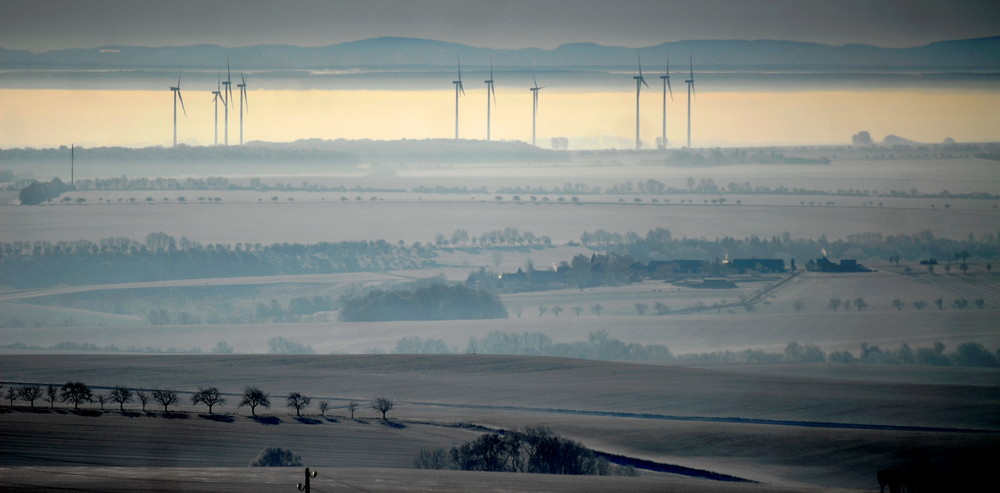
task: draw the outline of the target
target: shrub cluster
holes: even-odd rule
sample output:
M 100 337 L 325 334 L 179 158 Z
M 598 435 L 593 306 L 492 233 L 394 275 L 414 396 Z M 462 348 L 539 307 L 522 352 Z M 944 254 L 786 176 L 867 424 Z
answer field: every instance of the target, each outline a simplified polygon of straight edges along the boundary
M 381 290 L 372 291 L 362 296 L 344 300 L 338 320 L 352 322 L 394 321 L 399 320 L 438 320 L 507 318 L 507 311 L 497 295 L 483 290 L 471 289 L 462 285 L 431 284 L 427 286 L 389 291 Z
M 477 439 L 453 448 L 447 453 L 443 449 L 431 450 L 425 449 L 419 452 L 414 463 L 415 467 L 425 469 L 451 469 L 471 471 L 514 472 L 550 474 L 577 475 L 624 475 L 633 476 L 637 474 L 633 468 L 614 465 L 605 458 L 576 442 L 560 437 L 543 427 L 527 427 L 521 430 L 483 434 Z
M 75 189 L 71 185 L 67 185 L 57 178 L 53 178 L 50 182 L 35 182 L 20 191 L 18 196 L 19 200 L 22 205 L 36 205 L 55 198 L 63 193 Z

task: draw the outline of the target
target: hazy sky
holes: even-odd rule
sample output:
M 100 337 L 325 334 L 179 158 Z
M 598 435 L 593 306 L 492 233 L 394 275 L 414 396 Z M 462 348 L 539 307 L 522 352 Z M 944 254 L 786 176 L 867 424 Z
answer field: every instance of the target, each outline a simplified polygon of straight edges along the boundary
M 111 44 L 153 46 L 211 43 L 226 46 L 241 46 L 274 43 L 317 46 L 380 36 L 420 37 L 494 48 L 554 47 L 564 43 L 584 41 L 634 47 L 691 39 L 780 39 L 838 44 L 861 43 L 893 47 L 915 46 L 941 40 L 1000 35 L 1000 2 L 993 0 L 496 0 L 377 0 L 357 1 L 295 0 L 279 2 L 271 0 L 3 0 L 0 18 L 0 47 L 36 51 L 75 47 L 87 48 Z

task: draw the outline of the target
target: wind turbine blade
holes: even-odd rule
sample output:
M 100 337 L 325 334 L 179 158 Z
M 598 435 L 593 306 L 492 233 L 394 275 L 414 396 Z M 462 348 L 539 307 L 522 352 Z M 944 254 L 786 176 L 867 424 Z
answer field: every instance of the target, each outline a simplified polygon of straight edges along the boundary
M 493 96 L 494 104 L 495 107 L 497 105 L 496 101 L 495 88 L 492 83 L 490 86 L 490 90 Z
M 183 110 L 185 117 L 186 115 L 186 110 L 184 105 L 183 98 L 181 92 L 178 87 L 177 94 L 177 95 L 180 101 L 182 108 L 182 112 Z
M 178 81 L 177 83 L 177 87 L 180 88 L 180 84 L 182 75 L 182 73 L 179 73 Z
M 639 79 L 642 83 L 642 84 L 648 88 L 649 87 L 644 78 L 640 74 L 640 79 Z
M 534 71 L 532 71 L 533 81 L 534 85 L 533 87 L 537 89 L 538 87 L 537 80 Z
M 230 61 L 228 57 L 227 58 L 227 82 L 231 82 L 231 74 Z
M 670 94 L 671 101 L 673 101 L 672 88 L 669 77 L 668 79 L 667 77 L 667 80 L 666 78 L 668 90 Z
M 243 91 L 243 99 L 246 110 L 249 111 L 248 98 L 248 92 L 247 94 L 246 89 L 244 86 Z

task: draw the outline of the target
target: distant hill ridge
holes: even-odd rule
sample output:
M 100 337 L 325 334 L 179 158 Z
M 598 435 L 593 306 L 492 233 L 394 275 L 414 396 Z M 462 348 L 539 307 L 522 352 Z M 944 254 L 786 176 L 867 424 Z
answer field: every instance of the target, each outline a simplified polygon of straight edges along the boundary
M 483 67 L 492 59 L 497 67 L 572 68 L 633 68 L 638 49 L 585 43 L 566 44 L 550 50 L 536 48 L 495 49 L 427 39 L 392 37 L 380 37 L 316 47 L 306 47 L 274 44 L 230 48 L 206 44 L 171 47 L 107 46 L 94 48 L 54 50 L 40 53 L 0 48 L 0 68 L 40 69 L 187 68 L 216 70 L 227 57 L 242 70 L 349 68 L 452 68 L 460 55 L 468 67 Z M 888 48 L 857 44 L 833 45 L 805 42 L 770 40 L 698 40 L 669 42 L 642 48 L 641 53 L 651 73 L 661 69 L 670 53 L 675 70 L 681 70 L 692 54 L 699 69 L 783 69 L 787 70 L 852 69 L 866 70 L 919 68 L 940 69 L 1000 69 L 1000 36 L 946 41 L 908 48 Z

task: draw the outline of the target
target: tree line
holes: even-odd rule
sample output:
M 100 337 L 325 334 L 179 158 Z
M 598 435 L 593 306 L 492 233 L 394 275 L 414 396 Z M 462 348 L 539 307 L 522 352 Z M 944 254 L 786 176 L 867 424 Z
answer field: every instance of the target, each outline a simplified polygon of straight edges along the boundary
M 276 243 L 269 245 L 258 243 L 204 244 L 182 237 L 178 239 L 161 232 L 148 234 L 143 242 L 121 237 L 108 238 L 95 242 L 86 240 L 51 242 L 47 241 L 0 242 L 0 279 L 17 288 L 43 287 L 61 283 L 79 285 L 212 277 L 232 277 L 420 269 L 434 266 L 434 251 L 421 245 L 407 246 L 389 243 L 383 240 L 330 242 L 311 244 Z
M 958 345 L 954 351 L 946 352 L 947 345 L 936 341 L 932 346 L 914 348 L 905 343 L 894 349 L 884 349 L 866 342 L 862 343 L 858 352 L 844 350 L 827 353 L 817 346 L 793 341 L 788 343 L 782 351 L 767 351 L 759 349 L 673 354 L 667 345 L 629 343 L 611 337 L 603 330 L 590 333 L 587 340 L 564 343 L 557 343 L 543 333 L 517 333 L 493 331 L 480 338 L 470 338 L 464 354 L 482 354 L 543 356 L 616 361 L 659 361 L 729 363 L 837 363 L 993 367 L 1000 367 L 1000 347 L 992 352 L 980 343 L 968 342 Z M 399 354 L 455 354 L 442 340 L 410 336 L 397 341 L 395 352 Z
M 91 343 L 82 343 L 66 341 L 47 346 L 29 345 L 19 342 L 0 345 L 0 349 L 17 350 L 89 352 L 173 354 L 233 354 L 236 350 L 226 341 L 222 340 L 217 342 L 215 346 L 205 352 L 200 348 L 178 348 L 174 347 L 162 348 L 151 346 L 138 347 L 134 346 L 120 347 L 114 344 L 99 345 Z M 267 343 L 268 347 L 267 354 L 279 354 L 283 355 L 296 354 L 316 354 L 315 349 L 309 345 L 279 336 L 268 338 Z
M 106 411 L 105 406 L 117 404 L 120 412 L 126 412 L 124 405 L 135 402 L 140 404 L 142 412 L 147 412 L 146 407 L 151 403 L 163 407 L 163 413 L 170 413 L 170 406 L 179 405 L 182 400 L 179 391 L 168 389 L 137 389 L 124 386 L 115 386 L 103 393 L 80 381 L 69 381 L 61 386 L 49 384 L 0 385 L 4 398 L 9 401 L 12 408 L 17 400 L 28 402 L 31 408 L 35 408 L 35 401 L 42 400 L 49 403 L 49 409 L 54 409 L 57 402 L 73 404 L 74 410 L 78 410 L 81 404 L 98 402 L 102 411 Z M 190 393 L 189 399 L 192 406 L 205 405 L 210 416 L 214 414 L 215 407 L 227 404 L 228 398 L 217 387 L 207 386 Z M 240 395 L 237 409 L 248 407 L 252 416 L 256 417 L 256 408 L 271 408 L 271 395 L 256 386 L 246 386 Z M 301 417 L 301 412 L 310 406 L 313 399 L 299 392 L 290 392 L 285 399 L 287 407 L 295 410 L 297 417 Z M 395 401 L 382 395 L 370 400 L 369 407 L 381 414 L 383 420 L 388 419 L 386 414 L 396 407 Z M 356 401 L 350 401 L 346 407 L 352 420 L 361 404 Z M 318 402 L 317 407 L 323 417 L 330 408 L 329 401 L 324 400 Z
M 106 238 L 96 242 L 85 240 L 52 242 L 46 241 L 0 242 L 0 277 L 16 288 L 43 287 L 61 283 L 77 285 L 213 277 L 230 277 L 418 269 L 436 266 L 437 248 L 446 246 L 450 239 L 439 233 L 435 243 L 393 244 L 383 240 L 304 244 L 274 243 L 205 244 L 161 233 L 149 233 L 143 242 L 121 237 Z M 588 260 L 575 258 L 563 263 L 581 278 L 569 281 L 578 285 L 596 277 L 601 282 L 621 282 L 626 255 L 635 261 L 690 259 L 710 261 L 728 256 L 738 258 L 797 258 L 801 260 L 817 257 L 823 249 L 833 258 L 881 257 L 914 261 L 929 258 L 991 259 L 1000 255 L 1000 232 L 958 239 L 938 237 L 929 231 L 912 234 L 884 235 L 880 233 L 861 233 L 830 241 L 824 234 L 817 238 L 793 238 L 787 233 L 770 237 L 674 238 L 668 228 L 656 228 L 643 235 L 633 232 L 622 234 L 601 229 L 581 234 L 580 244 L 606 253 L 600 259 L 600 271 L 581 269 Z M 450 245 L 465 245 L 469 240 L 480 247 L 543 247 L 552 244 L 549 238 L 509 227 L 475 236 L 460 228 L 451 235 Z M 503 259 L 494 255 L 497 264 Z
M 656 228 L 643 235 L 633 232 L 623 234 L 600 229 L 582 234 L 580 242 L 588 248 L 629 255 L 639 260 L 698 259 L 704 260 L 730 258 L 798 258 L 804 266 L 806 259 L 818 258 L 824 249 L 831 258 L 864 258 L 868 257 L 893 258 L 912 261 L 930 258 L 968 258 L 991 259 L 1000 255 L 1000 233 L 985 233 L 977 237 L 971 234 L 963 239 L 939 237 L 928 231 L 911 234 L 884 235 L 876 232 L 853 234 L 841 239 L 830 240 L 824 235 L 814 238 L 793 238 L 788 232 L 768 238 L 754 235 L 743 238 L 725 237 L 713 239 L 697 238 L 675 238 L 667 228 Z

